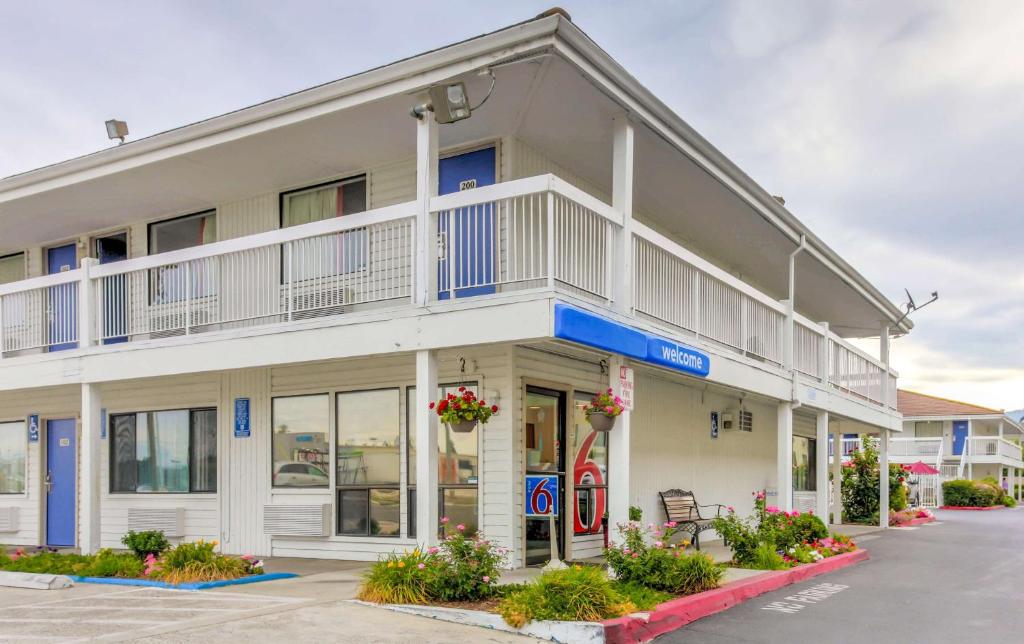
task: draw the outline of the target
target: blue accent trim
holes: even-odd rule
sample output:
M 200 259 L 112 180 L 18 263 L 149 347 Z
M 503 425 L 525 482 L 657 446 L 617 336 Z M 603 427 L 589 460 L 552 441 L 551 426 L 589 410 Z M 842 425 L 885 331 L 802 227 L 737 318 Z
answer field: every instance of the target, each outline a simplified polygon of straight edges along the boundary
M 71 580 L 78 583 L 88 583 L 125 586 L 140 586 L 192 591 L 236 585 L 246 584 L 297 577 L 297 573 L 288 573 L 280 572 L 255 575 L 229 580 L 187 583 L 176 585 L 153 580 L 126 578 L 84 577 L 73 575 L 67 575 Z
M 689 346 L 615 322 L 596 314 L 562 303 L 556 303 L 554 314 L 554 337 L 571 341 L 619 354 L 700 377 L 708 377 L 710 370 L 710 357 Z

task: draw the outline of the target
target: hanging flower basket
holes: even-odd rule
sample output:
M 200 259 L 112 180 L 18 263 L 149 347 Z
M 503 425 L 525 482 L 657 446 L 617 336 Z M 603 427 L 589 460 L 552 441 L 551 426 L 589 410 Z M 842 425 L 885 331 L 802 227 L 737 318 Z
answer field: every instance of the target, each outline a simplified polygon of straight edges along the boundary
M 475 393 L 465 387 L 458 387 L 458 394 L 450 394 L 438 401 L 429 403 L 429 409 L 436 411 L 441 421 L 449 427 L 454 433 L 469 433 L 479 424 L 486 424 L 491 416 L 498 413 L 499 409 L 496 405 L 487 406 L 486 401 L 478 399 Z
M 598 412 L 588 414 L 587 418 L 589 423 L 595 431 L 603 432 L 607 432 L 614 428 L 614 427 L 617 422 L 617 416 L 608 416 L 603 413 Z
M 614 428 L 618 417 L 624 411 L 623 400 L 614 394 L 613 390 L 609 388 L 603 393 L 597 395 L 593 398 L 588 406 L 584 408 L 589 423 L 595 431 L 606 432 Z
M 473 431 L 479 422 L 475 419 L 471 420 L 461 420 L 457 422 L 448 424 L 448 425 L 452 432 L 459 433 L 468 433 Z

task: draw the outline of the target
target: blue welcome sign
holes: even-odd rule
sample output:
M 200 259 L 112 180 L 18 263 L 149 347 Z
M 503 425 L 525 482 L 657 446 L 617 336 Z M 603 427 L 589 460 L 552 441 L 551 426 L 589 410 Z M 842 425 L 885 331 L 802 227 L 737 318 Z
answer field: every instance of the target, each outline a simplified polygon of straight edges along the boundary
M 691 347 L 621 324 L 587 311 L 561 303 L 556 303 L 554 333 L 555 337 L 605 350 L 700 377 L 708 377 L 710 370 L 710 357 Z
M 247 438 L 251 436 L 250 402 L 250 398 L 236 398 L 234 402 L 234 437 L 239 438 Z
M 526 516 L 558 516 L 559 498 L 558 475 L 527 475 L 525 480 Z

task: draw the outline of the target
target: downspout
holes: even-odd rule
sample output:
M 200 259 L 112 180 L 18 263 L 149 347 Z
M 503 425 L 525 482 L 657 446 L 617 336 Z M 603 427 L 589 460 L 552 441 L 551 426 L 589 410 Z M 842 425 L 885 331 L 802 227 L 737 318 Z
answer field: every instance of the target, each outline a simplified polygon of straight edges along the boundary
M 788 293 L 786 313 L 785 334 L 786 341 L 784 343 L 786 368 L 790 371 L 792 383 L 791 393 L 792 409 L 798 409 L 802 404 L 797 394 L 797 374 L 795 368 L 795 344 L 794 340 L 795 324 L 795 264 L 797 256 L 806 249 L 806 236 L 801 233 L 799 244 L 796 249 L 789 254 L 788 269 Z

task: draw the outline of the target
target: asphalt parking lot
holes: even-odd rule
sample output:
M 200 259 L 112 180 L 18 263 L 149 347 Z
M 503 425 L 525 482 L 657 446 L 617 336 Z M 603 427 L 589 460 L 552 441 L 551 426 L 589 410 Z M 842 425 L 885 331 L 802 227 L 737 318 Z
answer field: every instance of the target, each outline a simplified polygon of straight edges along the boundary
M 760 596 L 727 611 L 708 617 L 658 639 L 659 644 L 791 643 L 795 642 L 897 644 L 935 644 L 980 641 L 1004 643 L 1024 641 L 1024 614 L 1018 609 L 1024 602 L 1024 509 L 989 512 L 936 511 L 938 522 L 914 528 L 894 529 L 862 537 L 862 545 L 872 553 L 870 561 Z

